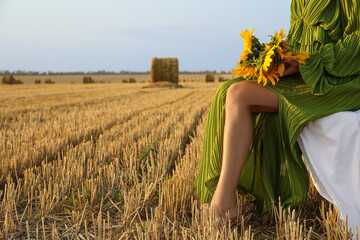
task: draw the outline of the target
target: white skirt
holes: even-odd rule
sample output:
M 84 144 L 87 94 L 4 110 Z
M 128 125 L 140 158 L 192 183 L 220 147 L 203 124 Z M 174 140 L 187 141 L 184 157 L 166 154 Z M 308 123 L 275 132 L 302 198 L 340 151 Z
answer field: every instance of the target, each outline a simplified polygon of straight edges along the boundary
M 349 226 L 354 234 L 356 225 L 360 231 L 360 110 L 353 112 L 349 111 L 336 113 L 316 120 L 306 125 L 299 138 L 298 142 L 303 154 L 308 170 L 319 193 L 328 201 L 336 205 L 339 211 L 341 220 L 345 222 L 345 217 L 347 214 Z

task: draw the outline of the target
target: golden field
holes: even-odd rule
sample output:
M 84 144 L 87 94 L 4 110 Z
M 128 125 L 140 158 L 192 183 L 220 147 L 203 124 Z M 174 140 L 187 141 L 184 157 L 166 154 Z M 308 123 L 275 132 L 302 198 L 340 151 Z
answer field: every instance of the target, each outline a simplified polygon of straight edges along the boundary
M 348 232 L 340 229 L 336 209 L 323 200 L 312 185 L 306 200 L 295 209 L 287 211 L 276 205 L 272 212 L 260 217 L 255 215 L 253 203 L 239 197 L 239 210 L 242 216 L 233 224 L 218 228 L 212 219 L 208 217 L 202 229 L 200 222 L 200 206 L 193 184 L 200 161 L 203 134 L 208 111 L 214 94 L 220 83 L 203 83 L 203 75 L 199 75 L 199 79 L 190 77 L 180 84 L 184 88 L 142 88 L 150 84 L 143 83 L 126 84 L 118 83 L 104 84 L 68 84 L 82 81 L 82 76 L 61 77 L 64 84 L 48 84 L 0 85 L 0 239 L 191 239 L 350 239 Z M 45 76 L 58 83 L 61 79 Z M 26 83 L 26 78 L 15 77 Z M 41 78 L 33 77 L 29 82 Z

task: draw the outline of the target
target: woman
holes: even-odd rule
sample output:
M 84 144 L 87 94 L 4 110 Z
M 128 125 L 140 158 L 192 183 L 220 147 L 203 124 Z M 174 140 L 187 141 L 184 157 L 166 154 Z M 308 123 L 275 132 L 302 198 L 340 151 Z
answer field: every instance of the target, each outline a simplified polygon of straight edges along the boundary
M 202 203 L 208 203 L 215 211 L 217 217 L 224 217 L 228 211 L 231 219 L 235 219 L 237 215 L 236 190 L 242 193 L 248 193 L 255 198 L 258 214 L 270 210 L 272 204 L 280 198 L 284 207 L 294 207 L 306 198 L 309 186 L 309 178 L 307 170 L 301 158 L 301 152 L 296 140 L 304 128 L 309 122 L 331 114 L 343 111 L 354 111 L 360 109 L 360 0 L 306 0 L 291 0 L 291 27 L 286 41 L 298 51 L 307 51 L 311 53 L 306 65 L 299 65 L 294 61 L 289 60 L 283 76 L 275 86 L 269 84 L 264 87 L 257 84 L 255 80 L 246 80 L 238 78 L 222 83 L 218 89 L 211 105 L 206 125 L 200 168 L 194 183 L 197 192 Z

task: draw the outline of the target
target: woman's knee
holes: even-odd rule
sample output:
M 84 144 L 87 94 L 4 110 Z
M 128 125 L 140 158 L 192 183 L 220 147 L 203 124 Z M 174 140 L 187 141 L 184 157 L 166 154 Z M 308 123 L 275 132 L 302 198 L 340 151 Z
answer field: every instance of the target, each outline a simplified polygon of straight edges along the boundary
M 243 82 L 238 82 L 231 85 L 227 91 L 226 102 L 227 105 L 235 105 L 239 107 L 243 107 L 247 108 L 252 112 L 278 112 L 279 99 L 278 95 L 270 90 L 254 82 L 250 82 L 242 81 Z
M 233 84 L 228 88 L 226 100 L 228 104 L 235 104 L 239 105 L 250 106 L 252 95 L 253 89 L 253 85 L 257 83 L 248 82 L 242 81 L 244 82 L 238 82 Z
M 215 96 L 215 98 L 216 98 L 221 101 L 225 104 L 226 100 L 226 98 L 229 87 L 238 82 L 234 81 L 235 80 L 227 80 L 229 81 L 222 82 L 217 89 Z

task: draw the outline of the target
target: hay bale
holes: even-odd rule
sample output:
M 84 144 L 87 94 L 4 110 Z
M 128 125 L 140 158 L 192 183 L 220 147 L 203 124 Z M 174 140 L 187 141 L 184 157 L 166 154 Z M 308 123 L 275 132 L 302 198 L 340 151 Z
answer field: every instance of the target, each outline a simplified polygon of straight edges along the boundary
M 54 82 L 50 79 L 45 79 L 44 83 L 47 84 L 53 84 L 56 82 Z
M 128 80 L 124 79 L 123 78 L 122 83 L 128 83 Z
M 2 83 L 5 84 L 15 84 L 15 80 L 16 81 L 14 77 L 10 75 L 5 75 L 4 77 L 3 75 Z
M 178 59 L 176 58 L 156 58 L 156 57 L 152 59 L 151 70 L 150 74 L 151 76 L 151 83 L 162 82 L 166 81 L 178 84 L 179 80 L 179 68 Z
M 182 88 L 184 87 L 178 84 L 166 81 L 163 82 L 151 83 L 149 85 L 141 87 L 144 88 L 172 88 L 170 89 L 177 88 Z
M 205 82 L 214 82 L 215 80 L 215 75 L 212 73 L 207 73 L 209 74 L 205 74 Z
M 130 78 L 129 81 L 129 83 L 136 83 L 136 82 L 135 78 Z
M 41 84 L 41 80 L 40 79 L 36 79 L 35 82 L 35 84 Z
M 95 83 L 95 82 L 94 78 L 93 80 L 91 76 L 84 76 L 83 79 L 83 83 L 86 84 L 91 83 Z

